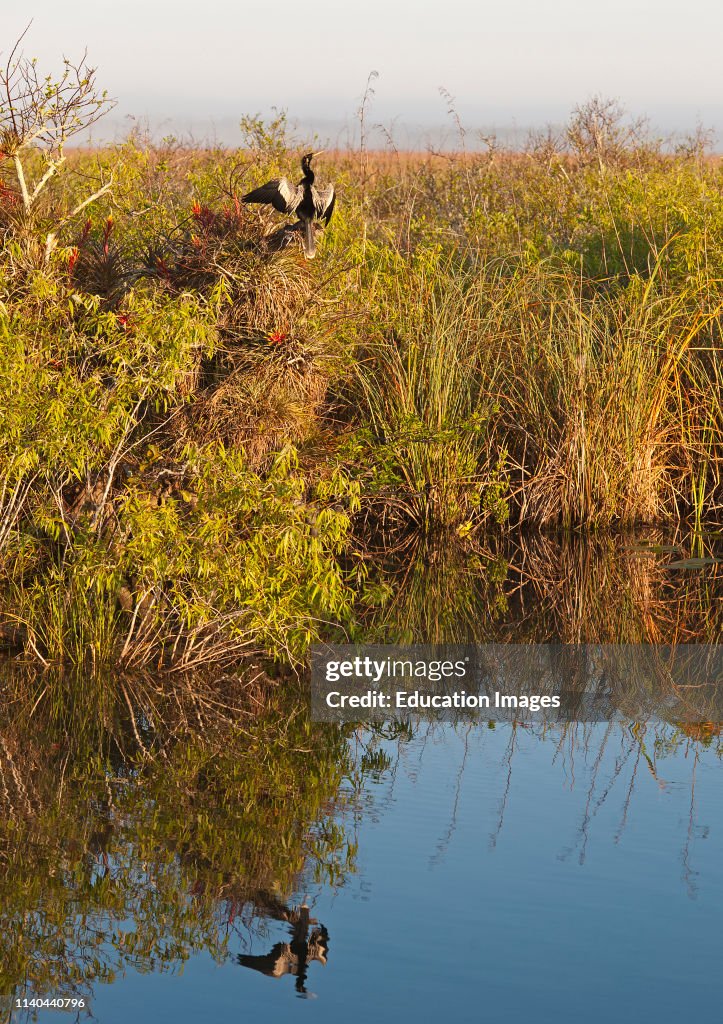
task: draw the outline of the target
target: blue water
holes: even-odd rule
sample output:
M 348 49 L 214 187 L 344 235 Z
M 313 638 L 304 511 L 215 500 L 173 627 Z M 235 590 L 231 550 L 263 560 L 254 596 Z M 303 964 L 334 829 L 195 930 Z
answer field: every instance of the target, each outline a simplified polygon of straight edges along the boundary
M 649 727 L 641 738 L 625 727 L 602 724 L 544 736 L 506 725 L 495 728 L 425 727 L 410 742 L 383 742 L 391 767 L 366 779 L 361 791 L 350 787 L 337 815 L 350 836 L 358 841 L 356 871 L 335 888 L 318 884 L 294 895 L 298 904 L 306 895 L 312 915 L 328 932 L 326 963 L 310 962 L 302 999 L 294 976 L 269 977 L 236 962 L 237 953 L 266 956 L 278 942 L 289 942 L 289 925 L 270 920 L 263 935 L 236 927 L 229 932 L 228 960 L 220 966 L 201 953 L 175 973 L 127 973 L 113 984 L 96 986 L 91 1012 L 100 1022 L 189 1021 L 410 1021 L 661 1022 L 720 1018 L 723 911 L 723 773 L 716 751 L 678 735 L 676 750 Z M 46 1012 L 39 1020 L 65 1019 Z

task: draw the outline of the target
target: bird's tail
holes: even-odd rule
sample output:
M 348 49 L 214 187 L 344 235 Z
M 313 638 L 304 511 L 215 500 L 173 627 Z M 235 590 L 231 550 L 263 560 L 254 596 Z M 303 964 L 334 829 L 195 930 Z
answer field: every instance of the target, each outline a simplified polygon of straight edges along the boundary
M 304 219 L 303 224 L 303 230 L 302 237 L 304 252 L 307 259 L 313 259 L 316 253 L 315 236 L 313 220 L 308 219 Z

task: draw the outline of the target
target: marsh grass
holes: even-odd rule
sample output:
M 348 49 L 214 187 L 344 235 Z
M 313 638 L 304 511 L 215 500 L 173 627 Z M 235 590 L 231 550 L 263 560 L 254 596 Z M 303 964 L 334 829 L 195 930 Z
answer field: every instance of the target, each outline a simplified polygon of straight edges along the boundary
M 421 273 L 413 263 L 400 282 L 372 286 L 386 289 L 377 318 L 387 329 L 365 336 L 356 372 L 366 434 L 394 492 L 389 502 L 424 532 L 497 519 L 567 527 L 642 523 L 689 514 L 699 523 L 719 507 L 721 453 L 720 360 L 715 340 L 723 306 L 694 284 L 671 292 L 660 284 L 656 267 L 648 279 L 632 277 L 625 287 L 592 287 L 578 270 L 555 257 L 533 262 L 484 261 L 461 267 L 442 264 Z
M 720 314 L 721 306 L 698 313 L 695 293 L 659 294 L 654 277 L 645 282 L 634 278 L 624 290 L 585 295 L 585 283 L 571 271 L 541 264 L 515 277 L 498 298 L 500 328 L 497 334 L 500 427 L 507 432 L 507 446 L 516 461 L 520 483 L 519 519 L 562 526 L 628 524 L 676 517 L 691 500 L 691 469 L 703 460 L 718 464 L 720 447 L 708 447 L 722 428 L 713 393 L 701 402 L 702 388 L 714 388 L 693 348 Z M 692 508 L 701 516 L 699 495 Z
M 414 534 L 477 547 L 514 526 L 586 530 L 688 520 L 697 530 L 720 520 L 722 502 L 721 313 L 723 298 L 723 188 L 719 163 L 696 146 L 672 156 L 624 130 L 608 132 L 609 145 L 596 149 L 595 132 L 533 140 L 525 153 L 505 153 L 490 139 L 485 153 L 326 155 L 322 175 L 338 184 L 339 208 L 311 263 L 276 214 L 245 209 L 238 195 L 294 164 L 283 118 L 269 126 L 247 119 L 248 151 L 193 150 L 169 139 L 161 147 L 137 136 L 113 150 L 68 154 L 67 173 L 56 175 L 29 222 L 18 215 L 12 170 L 2 166 L 0 284 L 2 423 L 0 429 L 0 548 L 7 633 L 25 638 L 26 654 L 51 663 L 186 667 L 265 650 L 296 661 L 323 630 L 352 628 L 354 603 L 368 553 L 399 546 Z M 56 232 L 59 211 L 76 209 L 92 179 L 110 181 L 115 185 Z M 618 112 L 587 109 L 577 129 Z
M 464 278 L 456 281 L 451 268 L 443 270 L 420 263 L 399 279 L 390 267 L 391 285 L 383 295 L 383 307 L 374 314 L 383 329 L 366 336 L 355 371 L 355 386 L 367 434 L 360 434 L 361 451 L 371 458 L 374 467 L 368 489 L 372 504 L 380 499 L 374 485 L 382 484 L 381 500 L 424 533 L 472 524 L 481 519 L 484 478 L 480 472 L 486 437 L 485 428 L 494 408 L 489 398 L 489 383 L 481 373 L 485 355 L 478 343 L 476 297 L 465 292 Z

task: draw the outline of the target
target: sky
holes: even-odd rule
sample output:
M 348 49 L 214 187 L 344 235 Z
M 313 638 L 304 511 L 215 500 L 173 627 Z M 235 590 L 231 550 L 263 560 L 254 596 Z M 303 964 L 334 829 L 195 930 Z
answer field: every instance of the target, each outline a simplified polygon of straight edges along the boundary
M 718 0 L 620 0 L 592 3 L 585 0 L 373 0 L 347 7 L 333 0 L 266 0 L 123 0 L 28 0 L 21 6 L 4 3 L 0 18 L 0 48 L 4 56 L 32 17 L 23 50 L 51 71 L 63 56 L 76 57 L 87 48 L 90 63 L 98 68 L 98 81 L 119 103 L 103 129 L 106 135 L 122 131 L 129 114 L 172 132 L 190 131 L 231 144 L 240 140 L 238 122 L 241 114 L 268 114 L 274 106 L 331 141 L 343 142 L 342 133 L 358 131 L 355 117 L 370 71 L 378 72 L 367 123 L 382 123 L 403 141 L 424 128 L 452 127 L 440 86 L 453 96 L 456 109 L 467 129 L 517 131 L 565 121 L 572 107 L 596 94 L 616 98 L 635 115 L 647 114 L 660 133 L 693 130 L 697 123 L 723 129 L 723 4 Z

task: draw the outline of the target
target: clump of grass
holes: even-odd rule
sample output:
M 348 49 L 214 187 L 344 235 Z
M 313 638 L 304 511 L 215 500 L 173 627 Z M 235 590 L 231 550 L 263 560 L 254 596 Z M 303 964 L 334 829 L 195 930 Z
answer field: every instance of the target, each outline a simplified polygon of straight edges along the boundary
M 114 498 L 103 529 L 93 533 L 87 517 L 57 561 L 44 564 L 41 575 L 15 582 L 9 597 L 7 618 L 24 630 L 26 649 L 47 665 L 89 666 L 97 672 L 117 664 L 177 671 L 212 663 L 221 666 L 253 653 L 299 662 L 323 622 L 342 622 L 350 616 L 352 592 L 338 558 L 345 545 L 358 489 L 340 474 L 318 483 L 311 494 L 293 449 L 286 448 L 262 477 L 248 468 L 242 454 L 214 444 L 187 453 L 185 462 L 170 474 L 175 483 L 167 490 L 149 492 L 143 485 L 144 475 Z
M 282 337 L 277 341 L 272 337 L 266 346 L 250 347 L 226 354 L 224 372 L 217 384 L 209 386 L 186 411 L 184 429 L 190 436 L 198 438 L 216 436 L 226 444 L 243 450 L 252 466 L 259 467 L 270 453 L 277 451 L 287 442 L 301 443 L 318 431 L 321 408 L 328 384 L 328 376 L 302 345 L 294 345 L 290 338 Z
M 579 260 L 524 258 L 492 259 L 469 252 L 465 261 L 452 258 L 437 247 L 399 258 L 393 274 L 382 274 L 379 256 L 369 282 L 378 326 L 359 340 L 357 375 L 362 427 L 360 437 L 378 466 L 375 501 L 385 501 L 387 520 L 400 517 L 428 532 L 439 528 L 477 526 L 493 517 L 543 525 L 594 526 L 650 522 L 691 511 L 699 522 L 720 508 L 721 439 L 719 334 L 723 304 L 711 284 L 694 280 L 671 287 L 661 252 L 646 278 L 634 275 L 624 282 L 594 282 L 581 273 Z
M 506 431 L 506 445 L 518 462 L 520 478 L 520 518 L 543 524 L 558 522 L 565 526 L 647 522 L 675 514 L 688 496 L 683 492 L 695 446 L 686 444 L 686 436 L 712 436 L 698 402 L 703 366 L 693 350 L 720 315 L 722 306 L 700 308 L 696 292 L 661 293 L 655 280 L 632 280 L 625 290 L 589 292 L 573 271 L 542 265 L 516 275 L 496 299 L 501 328 L 495 341 L 501 415 L 497 429 Z M 720 422 L 712 434 L 720 436 Z
M 483 473 L 481 463 L 487 440 L 486 426 L 494 407 L 482 369 L 485 357 L 478 343 L 479 306 L 476 295 L 468 290 L 465 274 L 454 275 L 454 268 L 419 261 L 411 266 L 388 266 L 388 280 L 375 296 L 380 305 L 378 327 L 364 338 L 355 372 L 355 393 L 364 428 L 356 441 L 373 466 L 369 489 L 371 504 L 381 501 L 392 509 L 393 516 L 427 533 L 470 525 L 483 519 L 485 489 L 492 477 Z

